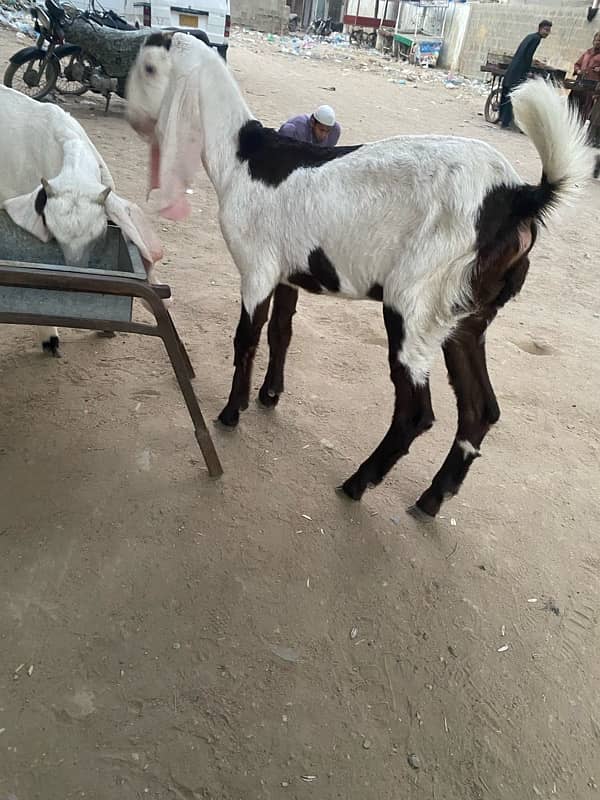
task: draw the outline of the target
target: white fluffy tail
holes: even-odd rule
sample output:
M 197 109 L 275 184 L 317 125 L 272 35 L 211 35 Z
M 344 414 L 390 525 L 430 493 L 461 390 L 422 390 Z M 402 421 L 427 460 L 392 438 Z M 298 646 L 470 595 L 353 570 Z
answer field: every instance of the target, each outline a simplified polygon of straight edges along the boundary
M 531 139 L 541 159 L 543 171 L 542 183 L 546 182 L 552 186 L 555 201 L 564 202 L 584 184 L 591 179 L 593 170 L 593 153 L 586 143 L 586 132 L 576 112 L 570 108 L 565 98 L 548 82 L 542 79 L 534 79 L 526 82 L 510 94 L 517 126 Z

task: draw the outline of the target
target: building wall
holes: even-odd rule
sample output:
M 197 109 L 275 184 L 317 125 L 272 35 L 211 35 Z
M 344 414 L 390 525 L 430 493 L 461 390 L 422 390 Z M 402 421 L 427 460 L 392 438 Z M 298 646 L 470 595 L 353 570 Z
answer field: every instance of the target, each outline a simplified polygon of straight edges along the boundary
M 586 21 L 586 4 L 556 6 L 551 3 L 542 5 L 521 1 L 506 4 L 490 3 L 475 3 L 456 6 L 446 30 L 446 43 L 440 65 L 470 77 L 482 76 L 479 66 L 485 62 L 488 51 L 513 53 L 526 34 L 536 32 L 540 19 L 549 18 L 553 23 L 552 35 L 541 43 L 536 53 L 536 57 L 545 59 L 553 66 L 567 70 L 570 75 L 574 63 L 584 50 L 590 48 L 594 33 L 600 26 Z
M 290 9 L 284 0 L 231 0 L 231 15 L 233 24 L 248 27 L 255 30 L 279 34 L 287 30 Z
M 467 3 L 452 3 L 449 7 L 447 13 L 444 34 L 444 40 L 437 65 L 452 72 L 458 72 L 459 64 L 469 26 L 470 16 L 472 5 Z

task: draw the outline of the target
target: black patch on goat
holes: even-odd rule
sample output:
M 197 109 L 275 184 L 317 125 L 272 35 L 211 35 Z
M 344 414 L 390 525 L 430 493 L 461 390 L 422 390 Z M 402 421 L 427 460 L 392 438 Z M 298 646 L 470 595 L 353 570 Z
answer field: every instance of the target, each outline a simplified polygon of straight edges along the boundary
M 340 288 L 340 282 L 339 277 L 332 263 L 325 254 L 323 250 L 319 247 L 314 250 L 309 254 L 308 263 L 310 272 L 320 283 L 325 289 L 331 292 L 339 292 Z
M 368 298 L 379 302 L 383 301 L 383 287 L 379 284 L 376 283 L 371 287 L 367 293 Z
M 328 258 L 322 249 L 319 247 L 310 252 L 308 259 L 308 272 L 298 271 L 292 273 L 287 277 L 287 282 L 304 289 L 309 292 L 318 294 L 326 290 L 333 293 L 340 291 L 340 284 L 339 277 L 332 263 Z
M 556 204 L 560 185 L 549 182 L 543 173 L 540 185 L 499 186 L 488 192 L 481 205 L 476 225 L 478 258 L 473 280 L 473 294 L 477 303 L 499 309 L 519 293 L 527 275 L 529 265 L 528 254 L 536 241 L 539 222 L 543 225 L 545 216 Z M 525 232 L 528 226 L 531 237 L 531 245 L 518 257 L 522 247 L 519 231 Z
M 157 32 L 149 35 L 144 44 L 145 47 L 149 47 L 153 46 L 158 47 L 163 47 L 167 50 L 170 50 L 172 42 L 173 33 Z
M 513 233 L 520 224 L 528 220 L 543 222 L 544 216 L 556 206 L 560 185 L 549 182 L 543 173 L 540 185 L 498 186 L 491 190 L 484 198 L 480 208 L 477 223 L 477 244 L 480 252 L 491 247 L 496 247 L 501 239 Z
M 47 194 L 45 188 L 41 187 L 36 196 L 34 204 L 35 211 L 38 215 L 43 216 L 45 207 L 47 203 Z
M 251 120 L 244 124 L 239 132 L 237 157 L 242 163 L 247 162 L 252 180 L 260 181 L 268 186 L 276 187 L 286 180 L 295 170 L 303 168 L 315 168 L 356 151 L 361 145 L 341 147 L 325 147 L 297 141 L 281 135 L 272 129 L 263 127 L 257 120 Z
M 318 279 L 308 272 L 296 271 L 298 272 L 291 273 L 287 278 L 287 282 L 293 285 L 303 289 L 311 293 L 319 294 L 323 292 L 323 287 Z
M 383 311 L 384 321 L 388 338 L 388 356 L 390 368 L 393 370 L 398 366 L 398 358 L 403 346 L 405 335 L 404 320 L 401 314 L 389 306 L 383 305 Z
M 35 212 L 42 218 L 44 225 L 46 225 L 45 212 L 44 214 L 45 207 L 47 203 L 47 195 L 46 191 L 42 185 L 35 198 L 34 205 Z

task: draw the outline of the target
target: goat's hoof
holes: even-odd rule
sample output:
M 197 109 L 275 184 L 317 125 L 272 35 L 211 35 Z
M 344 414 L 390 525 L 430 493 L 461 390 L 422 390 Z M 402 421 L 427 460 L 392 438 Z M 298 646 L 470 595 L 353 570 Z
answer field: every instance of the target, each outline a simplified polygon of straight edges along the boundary
M 337 487 L 336 491 L 354 501 L 360 501 L 364 493 L 365 489 L 361 487 L 356 479 L 353 477 L 345 481 L 342 485 Z
M 261 405 L 267 408 L 272 408 L 276 407 L 279 401 L 280 396 L 279 394 L 267 389 L 264 386 L 260 389 L 258 398 Z
M 233 429 L 238 425 L 240 417 L 240 411 L 235 409 L 230 409 L 226 407 L 218 416 L 218 421 L 223 425 L 228 428 Z
M 439 496 L 427 489 L 420 497 L 412 508 L 431 519 L 436 517 L 440 509 L 442 502 Z M 413 516 L 417 516 L 414 513 Z
M 111 330 L 109 331 L 98 331 L 96 335 L 100 338 L 115 338 L 116 336 L 116 332 Z
M 53 357 L 58 358 L 62 357 L 59 347 L 60 347 L 60 342 L 59 337 L 55 336 L 51 336 L 49 339 L 42 342 L 42 348 L 44 352 L 49 352 Z
M 432 515 L 420 508 L 418 504 L 414 504 L 406 509 L 407 513 L 419 522 L 426 523 L 431 523 L 435 517 L 435 514 Z

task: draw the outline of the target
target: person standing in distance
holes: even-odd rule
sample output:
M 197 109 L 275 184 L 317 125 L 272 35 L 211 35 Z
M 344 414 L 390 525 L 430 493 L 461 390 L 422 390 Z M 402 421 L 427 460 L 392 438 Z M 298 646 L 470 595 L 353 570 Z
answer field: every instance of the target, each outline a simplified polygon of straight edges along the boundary
M 511 128 L 513 124 L 513 111 L 510 96 L 511 91 L 526 80 L 527 76 L 531 69 L 534 55 L 541 41 L 550 35 L 553 23 L 547 20 L 542 20 L 538 27 L 538 32 L 529 35 L 524 38 L 517 49 L 505 74 L 503 84 L 501 96 L 499 121 L 503 129 Z

